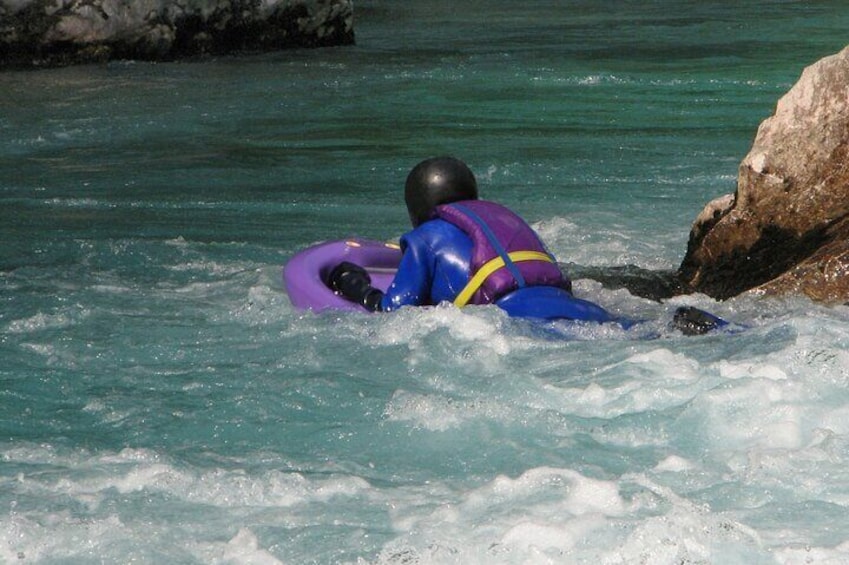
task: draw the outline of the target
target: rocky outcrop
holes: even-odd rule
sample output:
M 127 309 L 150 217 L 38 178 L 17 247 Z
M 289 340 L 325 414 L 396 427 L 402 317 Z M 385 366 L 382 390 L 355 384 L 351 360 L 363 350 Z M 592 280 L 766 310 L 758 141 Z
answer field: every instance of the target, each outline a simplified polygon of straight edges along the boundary
M 209 54 L 213 55 L 247 51 L 267 51 L 291 47 L 351 44 L 354 40 L 352 0 L 0 0 L 0 67 L 26 67 L 83 63 L 115 59 L 168 60 Z
M 760 125 L 753 147 L 740 166 L 736 192 L 709 203 L 693 225 L 686 255 L 679 269 L 680 278 L 690 289 L 723 299 L 751 290 L 767 294 L 803 293 L 818 301 L 849 302 L 849 131 L 849 51 L 848 47 L 841 52 L 824 59 L 805 69 L 800 79 L 778 103 L 774 114 Z

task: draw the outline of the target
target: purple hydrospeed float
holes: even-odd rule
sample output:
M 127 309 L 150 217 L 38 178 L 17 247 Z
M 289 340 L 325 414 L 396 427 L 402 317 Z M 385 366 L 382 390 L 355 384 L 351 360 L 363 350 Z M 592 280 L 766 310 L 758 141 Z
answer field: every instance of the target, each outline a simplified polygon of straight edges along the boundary
M 371 285 L 385 292 L 393 279 L 402 255 L 400 248 L 397 244 L 360 239 L 338 240 L 315 245 L 299 252 L 288 261 L 283 269 L 283 281 L 291 302 L 296 308 L 313 310 L 317 312 L 329 309 L 366 312 L 365 308 L 338 295 L 327 285 L 330 273 L 341 261 L 349 261 L 366 269 L 371 279 Z

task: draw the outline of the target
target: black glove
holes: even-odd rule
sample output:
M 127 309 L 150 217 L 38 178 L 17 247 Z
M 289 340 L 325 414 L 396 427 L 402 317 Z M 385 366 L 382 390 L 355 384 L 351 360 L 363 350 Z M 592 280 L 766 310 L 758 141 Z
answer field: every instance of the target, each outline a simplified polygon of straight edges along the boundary
M 380 303 L 383 295 L 381 291 L 371 286 L 371 278 L 365 269 L 353 263 L 345 261 L 339 264 L 332 270 L 329 276 L 329 286 L 338 294 L 349 300 L 359 303 L 372 312 L 380 309 Z

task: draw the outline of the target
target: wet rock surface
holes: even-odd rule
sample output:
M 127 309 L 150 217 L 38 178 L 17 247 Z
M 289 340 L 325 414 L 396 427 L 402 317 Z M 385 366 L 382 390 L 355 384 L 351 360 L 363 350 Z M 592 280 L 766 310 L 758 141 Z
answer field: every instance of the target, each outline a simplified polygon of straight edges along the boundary
M 849 52 L 848 48 L 808 67 L 794 86 L 777 104 L 775 114 L 761 124 L 751 150 L 740 165 L 736 193 L 709 202 L 692 227 L 686 255 L 679 269 L 680 278 L 686 289 L 723 299 L 748 291 L 766 294 L 802 293 L 819 302 L 849 302 L 849 137 Z
M 313 47 L 350 44 L 354 42 L 352 0 L 74 0 L 0 0 L 0 68 L 23 68 L 97 62 L 119 59 L 166 61 L 208 55 L 268 51 L 294 47 Z

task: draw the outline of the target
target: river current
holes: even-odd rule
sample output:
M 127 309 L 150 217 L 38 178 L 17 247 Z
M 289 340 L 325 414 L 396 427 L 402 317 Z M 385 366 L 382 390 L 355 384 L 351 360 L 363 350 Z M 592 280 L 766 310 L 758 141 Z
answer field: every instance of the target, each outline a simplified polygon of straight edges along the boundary
M 585 275 L 629 265 L 643 272 L 675 270 L 684 255 L 690 225 L 707 201 L 731 191 L 757 128 L 807 65 L 846 46 L 849 11 L 838 1 L 445 1 L 356 2 L 357 46 L 169 63 L 122 62 L 0 75 L 0 563 L 520 564 L 845 563 L 849 558 L 849 311 L 800 298 L 739 297 L 721 303 L 699 294 L 653 302 Z M 649 320 L 640 330 L 577 324 L 552 333 L 506 317 L 494 308 L 438 306 L 377 315 L 302 312 L 291 307 L 281 280 L 281 267 L 295 252 L 319 241 L 356 236 L 392 240 L 408 229 L 401 188 L 408 170 L 422 158 L 449 153 L 465 159 L 477 173 L 482 196 L 511 206 L 530 221 L 574 278 L 576 293 L 624 316 Z M 672 310 L 685 303 L 732 319 L 738 331 L 688 338 L 665 328 Z

